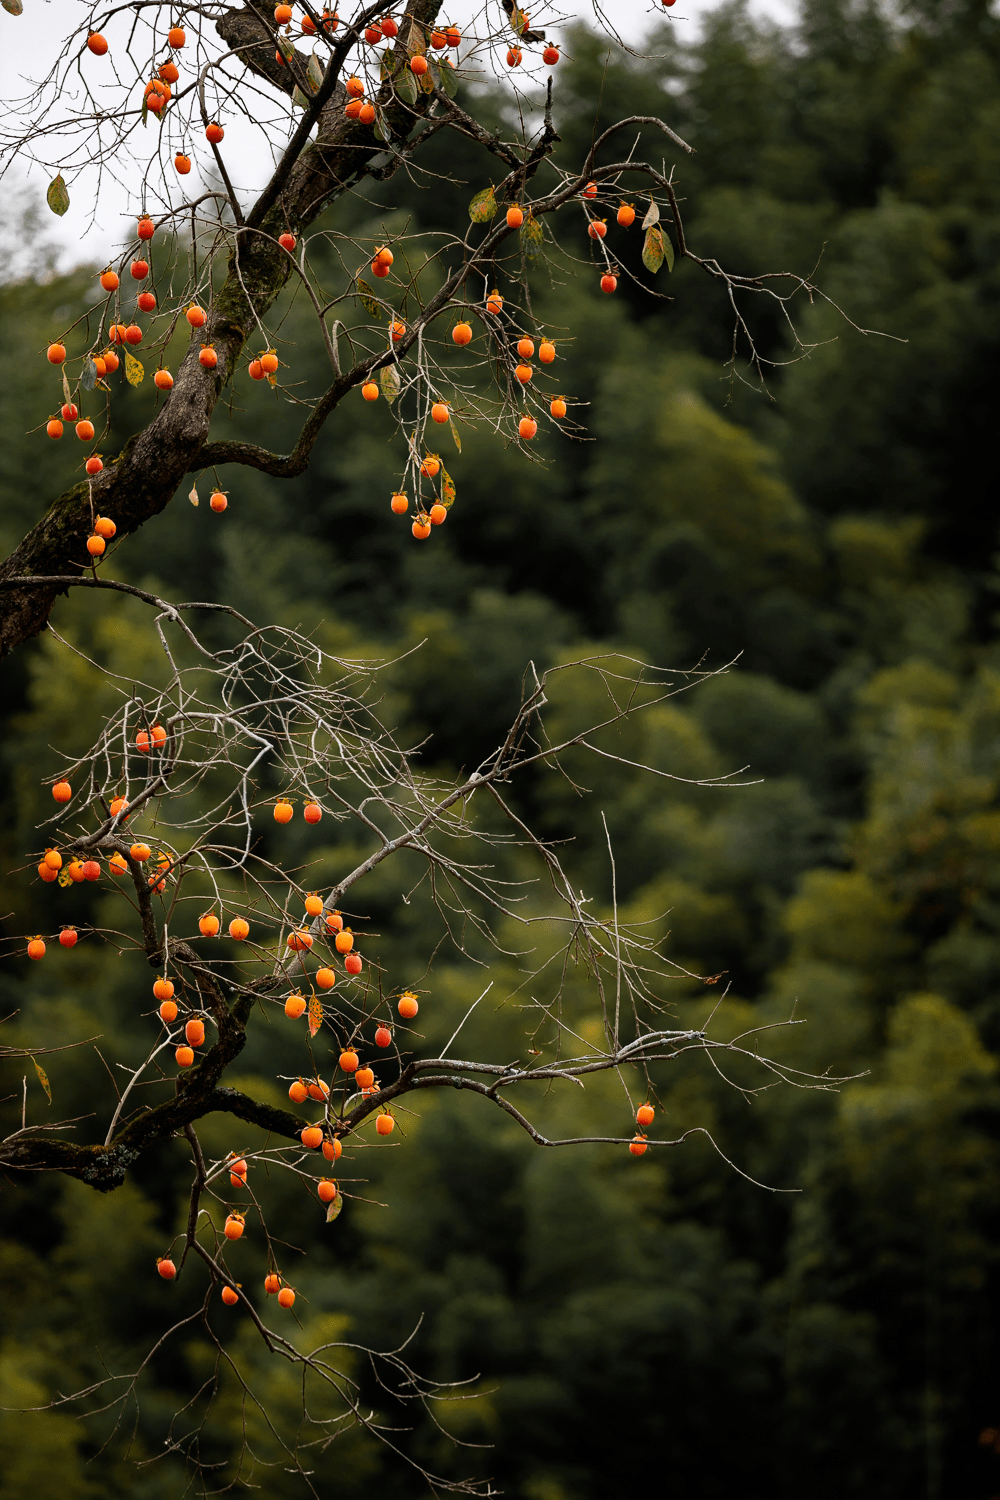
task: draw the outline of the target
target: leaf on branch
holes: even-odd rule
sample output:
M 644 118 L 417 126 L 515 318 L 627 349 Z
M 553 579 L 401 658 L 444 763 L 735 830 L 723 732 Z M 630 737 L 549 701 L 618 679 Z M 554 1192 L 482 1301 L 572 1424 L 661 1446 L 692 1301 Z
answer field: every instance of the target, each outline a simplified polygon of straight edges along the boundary
M 660 214 L 659 209 L 655 201 L 651 199 L 649 208 L 642 222 L 641 228 L 645 230 L 658 223 L 660 218 Z
M 663 238 L 665 257 L 668 272 L 672 272 L 674 266 L 675 256 L 672 242 L 669 235 L 665 229 L 661 229 Z
M 64 400 L 65 404 L 70 404 L 71 400 L 71 395 L 68 377 L 64 366 L 62 372 L 62 384 Z
M 642 254 L 642 262 L 646 269 L 655 274 L 661 267 L 665 258 L 664 236 L 661 228 L 654 224 L 646 232 Z
M 14 16 L 20 16 L 23 12 L 22 0 L 0 0 L 0 3 L 8 13 Z
M 526 258 L 530 260 L 536 259 L 541 252 L 544 238 L 543 229 L 540 221 L 530 212 L 520 231 L 522 245 Z
M 310 56 L 306 71 L 308 81 L 312 84 L 313 88 L 318 91 L 324 80 L 324 68 L 322 62 L 314 51 Z
M 390 404 L 396 399 L 400 392 L 401 384 L 399 375 L 394 365 L 389 365 L 382 368 L 380 374 L 380 383 L 382 394 Z
M 470 202 L 468 211 L 470 219 L 475 223 L 485 223 L 490 221 L 497 211 L 497 204 L 493 184 L 479 191 Z
M 462 446 L 458 431 L 453 420 L 449 417 L 449 427 L 456 449 L 460 454 Z
M 426 94 L 429 95 L 433 93 L 436 86 L 440 81 L 439 75 L 435 76 L 436 71 L 433 60 L 431 58 L 428 71 L 419 77 L 418 82 L 418 88 Z
M 527 28 L 529 20 L 528 14 L 516 6 L 512 10 L 510 17 L 511 25 L 513 29 L 518 36 L 523 36 Z
M 87 391 L 91 391 L 95 388 L 97 381 L 97 375 L 96 366 L 92 360 L 88 358 L 84 362 L 81 373 L 80 382 L 83 389 Z
M 446 508 L 450 508 L 453 504 L 456 497 L 456 490 L 454 482 L 446 469 L 442 466 L 441 471 L 441 502 Z
M 385 50 L 380 56 L 379 61 L 379 72 L 380 82 L 392 76 L 396 63 L 396 57 L 394 49 L 390 47 Z
M 74 883 L 72 878 L 69 873 L 68 865 L 64 865 L 60 870 L 58 874 L 57 881 L 61 888 L 65 888 Z
M 303 110 L 310 106 L 310 101 L 300 87 L 296 84 L 293 89 L 292 96 L 292 105 Z
M 427 41 L 425 33 L 418 23 L 411 16 L 407 40 L 405 44 L 407 53 L 410 58 L 416 55 L 426 55 Z
M 124 355 L 126 379 L 130 385 L 137 386 L 142 383 L 145 373 L 142 363 L 126 350 Z
M 322 1003 L 315 992 L 311 995 L 308 1007 L 308 1025 L 310 1037 L 314 1038 L 322 1025 L 323 1017 L 323 1010 Z
M 65 215 L 70 205 L 70 200 L 67 188 L 61 172 L 50 184 L 46 193 L 46 201 L 51 211 L 59 216 Z
M 446 58 L 440 65 L 440 86 L 443 92 L 449 97 L 454 98 L 458 92 L 459 78 L 456 70 L 451 63 L 450 59 Z
M 39 1081 L 45 1092 L 50 1106 L 52 1102 L 52 1093 L 48 1077 L 44 1069 L 43 1070 L 32 1056 L 32 1061 Z
M 367 282 L 360 278 L 357 282 L 358 294 L 364 309 L 371 316 L 381 320 L 383 314 L 382 309 L 374 295 L 373 290 Z
M 338 1191 L 337 1195 L 328 1205 L 326 1217 L 326 1222 L 329 1223 L 336 1219 L 342 1211 L 343 1203 L 343 1195 Z
M 193 484 L 188 497 L 192 506 L 197 507 L 199 506 L 199 497 L 196 484 Z
M 418 86 L 415 76 L 406 67 L 395 80 L 395 86 L 397 95 L 412 106 L 416 105 L 418 94 Z

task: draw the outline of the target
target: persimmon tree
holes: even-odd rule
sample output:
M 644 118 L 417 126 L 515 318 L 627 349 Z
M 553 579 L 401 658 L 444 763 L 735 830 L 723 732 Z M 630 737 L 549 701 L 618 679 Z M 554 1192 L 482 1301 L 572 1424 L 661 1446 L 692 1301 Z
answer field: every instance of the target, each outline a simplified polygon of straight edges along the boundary
M 503 1111 L 540 1147 L 602 1142 L 637 1156 L 680 1141 L 651 1137 L 658 1076 L 676 1057 L 696 1051 L 748 1094 L 779 1081 L 812 1089 L 832 1086 L 764 1053 L 757 1035 L 730 1041 L 670 1024 L 669 987 L 677 973 L 650 933 L 579 891 L 555 844 L 533 829 L 507 785 L 529 771 L 560 769 L 571 780 L 579 757 L 622 758 L 613 735 L 631 719 L 699 680 L 607 656 L 528 675 L 507 735 L 471 773 L 437 775 L 381 721 L 377 668 L 334 658 L 303 633 L 247 620 L 221 603 L 177 605 L 106 574 L 125 537 L 166 509 L 190 475 L 243 464 L 281 480 L 302 473 L 324 425 L 350 402 L 354 422 L 387 405 L 403 438 L 404 470 L 385 477 L 391 510 L 426 544 L 456 495 L 433 435 L 479 422 L 529 453 L 540 420 L 571 436 L 582 429 L 552 374 L 559 347 L 532 319 L 531 278 L 545 260 L 596 280 L 609 296 L 617 290 L 616 236 L 642 233 L 648 274 L 686 256 L 718 283 L 751 366 L 762 367 L 740 308 L 744 293 L 788 301 L 817 290 L 798 276 L 740 277 L 687 245 L 672 168 L 639 158 L 634 143 L 654 133 L 669 153 L 693 149 L 658 117 L 623 117 L 572 167 L 558 160 L 558 46 L 509 1 L 485 7 L 461 33 L 431 0 L 364 6 L 340 16 L 305 5 L 170 6 L 151 0 L 96 12 L 89 28 L 68 36 L 50 76 L 7 117 L 5 147 L 46 167 L 53 211 L 115 176 L 135 195 L 136 236 L 100 275 L 93 308 L 69 329 L 52 329 L 54 408 L 39 419 L 56 441 L 75 426 L 86 474 L 56 499 L 0 569 L 0 643 L 7 652 L 47 627 L 55 600 L 69 588 L 126 592 L 150 606 L 168 667 L 165 683 L 121 682 L 118 709 L 96 726 L 90 751 L 46 769 L 57 806 L 24 870 L 61 890 L 95 879 L 118 890 L 119 924 L 19 936 L 13 946 L 30 960 L 58 963 L 60 948 L 99 938 L 149 961 L 148 1047 L 109 1102 L 99 1138 L 32 1118 L 25 1098 L 19 1124 L 0 1144 L 6 1173 L 63 1172 L 101 1191 L 116 1189 L 143 1154 L 172 1140 L 191 1157 L 190 1214 L 157 1265 L 165 1281 L 200 1270 L 207 1291 L 198 1317 L 226 1360 L 215 1299 L 243 1308 L 269 1351 L 309 1372 L 336 1407 L 308 1418 L 312 1442 L 359 1423 L 391 1443 L 330 1347 L 303 1348 L 273 1324 L 270 1297 L 294 1316 L 295 1289 L 267 1222 L 267 1170 L 306 1175 L 331 1221 L 345 1203 L 337 1160 L 391 1139 L 400 1102 L 443 1087 L 470 1094 L 469 1107 Z M 428 139 L 446 130 L 472 139 L 495 159 L 497 181 L 477 186 L 463 235 L 445 227 L 364 242 L 324 222 L 323 210 L 364 183 L 415 170 Z M 416 1017 L 433 1000 L 432 957 L 442 941 L 483 971 L 483 995 L 510 926 L 527 934 L 520 984 L 487 1002 L 522 1006 L 528 1019 L 524 1056 L 462 1056 L 459 1029 L 437 1057 L 424 1054 Z M 297 442 L 286 454 L 224 436 L 227 392 L 252 402 L 266 381 L 281 395 L 293 356 L 270 321 L 289 282 L 309 300 L 330 373 L 324 392 L 286 395 L 306 410 Z M 365 883 L 390 859 L 430 892 L 437 923 L 421 974 L 396 974 L 366 930 Z M 262 843 L 261 831 L 299 817 L 347 825 L 367 852 L 323 891 Z M 533 1123 L 533 1097 L 605 1072 L 620 1076 L 625 1110 L 601 1135 L 555 1140 Z M 299 1029 L 301 1071 L 286 1080 L 289 1108 L 262 1103 L 226 1081 L 253 1025 L 267 1021 Z M 115 455 L 104 450 L 116 381 L 149 378 L 159 392 L 157 414 Z M 571 671 L 597 681 L 602 713 L 561 738 L 546 729 L 550 682 Z M 234 185 L 225 138 L 235 119 L 253 127 L 271 174 L 250 200 Z M 563 1005 L 568 975 L 585 975 L 603 1017 L 600 1043 L 577 1035 Z M 476 120 L 476 83 L 496 69 L 511 81 L 511 110 L 501 130 Z M 268 1237 L 270 1274 L 254 1294 L 239 1285 L 239 1242 L 247 1232 Z M 403 1401 L 432 1401 L 435 1392 L 395 1353 L 381 1356 L 380 1378 Z M 208 1159 L 197 1126 L 210 1115 L 233 1118 L 233 1152 Z M 239 1125 L 262 1127 L 270 1144 L 246 1151 Z M 230 644 L 203 630 L 203 611 L 223 619 Z M 191 335 L 178 365 L 168 368 L 178 329 Z M 302 1450 L 293 1444 L 282 1460 L 306 1476 Z M 210 507 L 228 505 L 218 483 Z

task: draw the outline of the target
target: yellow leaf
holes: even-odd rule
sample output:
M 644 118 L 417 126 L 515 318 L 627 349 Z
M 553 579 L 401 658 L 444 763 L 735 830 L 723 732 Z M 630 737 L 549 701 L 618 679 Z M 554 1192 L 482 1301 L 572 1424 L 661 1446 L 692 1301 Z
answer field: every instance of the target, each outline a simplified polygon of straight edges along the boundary
M 188 497 L 190 502 L 194 507 L 198 507 L 199 503 L 199 497 L 196 485 L 194 483 Z
M 320 999 L 314 992 L 311 996 L 308 1007 L 308 1025 L 311 1038 L 315 1037 L 322 1024 L 323 1018 L 323 1008 Z
M 456 495 L 456 489 L 453 481 L 447 470 L 442 467 L 440 472 L 441 480 L 441 502 L 446 508 L 450 508 L 454 502 Z
M 338 1192 L 336 1197 L 332 1200 L 328 1206 L 326 1217 L 326 1222 L 329 1223 L 336 1219 L 342 1211 L 343 1205 L 343 1199 L 342 1194 Z
M 50 1105 L 52 1102 L 52 1094 L 49 1080 L 46 1073 L 32 1056 L 32 1060 L 38 1079 L 46 1094 Z
M 58 874 L 57 881 L 60 886 L 64 888 L 74 883 L 71 876 L 70 877 L 68 866 L 64 865 Z
M 455 446 L 458 452 L 461 453 L 461 441 L 455 423 L 449 417 L 449 426 Z
M 138 359 L 126 350 L 124 355 L 126 378 L 130 385 L 137 386 L 141 384 L 145 375 L 144 367 Z

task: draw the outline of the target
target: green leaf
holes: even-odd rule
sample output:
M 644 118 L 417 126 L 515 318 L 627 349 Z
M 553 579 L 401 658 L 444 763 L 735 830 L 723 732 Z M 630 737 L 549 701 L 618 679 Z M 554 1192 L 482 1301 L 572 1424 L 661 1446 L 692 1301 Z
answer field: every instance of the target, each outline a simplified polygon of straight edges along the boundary
M 308 98 L 296 83 L 293 89 L 292 96 L 292 105 L 303 110 L 309 108 L 310 102 Z
M 412 106 L 416 104 L 418 96 L 418 85 L 415 77 L 410 71 L 406 66 L 394 81 L 397 94 L 406 102 Z
M 651 199 L 649 208 L 642 222 L 641 227 L 645 230 L 658 223 L 660 218 L 660 214 L 659 209 L 655 201 Z
M 20 16 L 23 12 L 23 8 L 21 0 L 0 0 L 0 3 L 7 12 L 14 16 Z
M 363 307 L 371 316 L 381 320 L 383 312 L 381 307 L 375 298 L 372 287 L 360 277 L 357 282 L 358 293 Z
M 52 212 L 59 216 L 65 215 L 70 205 L 70 200 L 67 188 L 61 172 L 50 184 L 47 190 L 46 199 L 48 205 Z
M 380 372 L 380 383 L 382 394 L 391 405 L 400 393 L 401 385 L 400 377 L 395 365 L 383 366 Z
M 393 48 L 389 47 L 380 55 L 379 62 L 379 73 L 380 81 L 384 81 L 387 78 L 391 77 L 396 63 L 396 56 Z
M 456 495 L 456 490 L 454 482 L 443 465 L 440 471 L 441 483 L 441 502 L 446 508 L 450 508 L 454 502 Z
M 310 56 L 306 71 L 308 80 L 312 84 L 314 89 L 317 90 L 321 87 L 324 80 L 324 69 L 322 63 L 314 51 Z
M 531 213 L 523 224 L 520 231 L 522 245 L 527 259 L 533 260 L 541 253 L 544 237 L 542 225 Z
M 497 205 L 493 184 L 479 191 L 470 202 L 468 211 L 470 219 L 476 223 L 485 223 L 490 221 L 497 211 Z
M 49 1080 L 47 1074 L 32 1056 L 32 1060 L 38 1079 L 46 1094 L 50 1105 L 52 1102 L 52 1094 Z
M 440 66 L 440 87 L 447 96 L 454 98 L 458 92 L 459 80 L 457 72 L 451 64 L 450 59 L 445 59 Z
M 526 30 L 528 25 L 528 16 L 526 12 L 515 6 L 510 17 L 512 28 L 518 36 L 522 36 Z
M 661 230 L 663 240 L 666 264 L 669 273 L 673 271 L 675 257 L 672 242 L 669 235 L 665 230 Z
M 659 271 L 665 258 L 664 234 L 658 225 L 653 225 L 646 230 L 642 254 L 642 262 L 646 269 L 654 274 Z
M 457 429 L 453 420 L 449 416 L 449 428 L 457 451 L 461 454 L 461 441 Z
M 140 361 L 128 351 L 124 350 L 124 356 L 126 379 L 130 385 L 137 386 L 141 384 L 144 378 L 145 371 Z
M 91 391 L 95 388 L 97 380 L 96 364 L 88 357 L 84 362 L 81 373 L 81 378 L 80 382 L 83 389 L 87 391 Z

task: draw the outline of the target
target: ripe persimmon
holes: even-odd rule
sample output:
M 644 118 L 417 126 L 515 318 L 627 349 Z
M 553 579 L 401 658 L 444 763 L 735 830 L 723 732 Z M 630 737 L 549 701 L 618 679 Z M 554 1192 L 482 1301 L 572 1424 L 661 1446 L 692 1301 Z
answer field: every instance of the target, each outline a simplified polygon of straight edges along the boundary
M 330 1203 L 336 1198 L 338 1189 L 336 1184 L 332 1179 L 326 1178 L 321 1178 L 317 1185 L 317 1195 L 323 1203 Z
M 220 919 L 213 913 L 206 913 L 199 920 L 198 924 L 201 935 L 205 937 L 213 937 L 217 935 L 220 929 Z
M 139 258 L 132 262 L 130 268 L 131 277 L 136 280 L 143 280 L 149 275 L 149 267 L 148 263 L 145 259 Z
M 279 798 L 276 802 L 273 812 L 274 820 L 280 824 L 287 824 L 291 819 L 293 815 L 293 807 L 290 801 L 285 798 Z
M 258 381 L 266 378 L 266 374 L 259 359 L 253 359 L 248 366 L 248 372 L 253 379 Z
M 108 44 L 106 39 L 101 33 L 92 33 L 88 37 L 86 46 L 91 53 L 97 56 L 102 56 L 106 54 L 108 50 Z
M 48 346 L 47 355 L 49 362 L 58 365 L 62 364 L 65 360 L 66 356 L 66 349 L 64 345 L 58 342 L 54 342 Z
M 151 239 L 155 231 L 154 221 L 147 215 L 142 215 L 137 221 L 137 235 L 140 240 L 147 241 Z M 165 76 L 167 66 L 174 68 L 172 63 L 161 68 L 161 73 Z M 167 77 L 166 81 L 171 82 L 176 81 L 176 69 L 174 69 L 175 76 L 172 80 Z
M 638 1108 L 636 1118 L 638 1125 L 646 1127 L 651 1125 L 654 1119 L 655 1112 L 653 1107 L 649 1104 L 645 1103 Z
M 362 124 L 370 125 L 375 121 L 376 115 L 376 111 L 374 105 L 369 102 L 365 102 L 361 106 L 358 117 Z
M 83 862 L 74 859 L 67 867 L 67 873 L 73 883 L 78 883 L 85 879 L 83 871 Z
M 635 221 L 636 213 L 634 205 L 623 201 L 620 205 L 617 211 L 616 218 L 618 224 L 623 227 L 629 227 Z
M 196 303 L 192 303 L 186 310 L 185 316 L 189 324 L 192 328 L 200 328 L 207 322 L 207 312 Z
M 286 25 L 291 22 L 293 14 L 291 5 L 283 4 L 278 4 L 274 10 L 274 21 L 277 26 Z
M 391 498 L 390 504 L 393 512 L 398 515 L 405 514 L 408 508 L 408 498 L 404 492 L 394 492 Z
M 128 873 L 128 866 L 126 861 L 120 853 L 115 853 L 109 860 L 109 867 L 110 873 L 116 876 L 121 876 Z
M 297 930 L 290 933 L 286 941 L 289 949 L 294 952 L 301 952 L 309 950 L 314 942 L 311 934 L 304 930 Z
M 33 960 L 39 960 L 44 957 L 46 950 L 46 945 L 39 934 L 27 944 L 27 956 Z
M 553 417 L 557 419 L 561 419 L 565 417 L 567 412 L 567 406 L 564 398 L 554 398 L 550 404 L 550 412 Z
M 521 49 L 515 46 L 511 46 L 508 50 L 506 59 L 508 67 L 516 67 L 521 64 L 523 55 Z
M 240 917 L 236 917 L 229 923 L 229 933 L 232 938 L 239 941 L 245 940 L 249 934 L 249 925 L 246 920 Z
M 350 1047 L 345 1047 L 339 1057 L 339 1066 L 342 1071 L 349 1074 L 354 1073 L 357 1069 L 359 1065 L 359 1059 L 357 1053 Z
M 441 467 L 440 461 L 436 455 L 427 454 L 422 462 L 420 471 L 423 476 L 432 479 L 436 477 Z
M 337 934 L 335 941 L 335 946 L 338 953 L 343 954 L 347 953 L 352 949 L 354 941 L 354 937 L 351 929 L 341 929 Z
M 296 240 L 295 236 L 288 232 L 286 232 L 279 236 L 278 242 L 280 246 L 289 252 L 293 251 L 296 247 Z
M 325 1159 L 329 1161 L 333 1161 L 338 1160 L 342 1153 L 342 1144 L 339 1138 L 334 1137 L 331 1139 L 325 1139 L 322 1144 L 322 1153 Z
M 519 382 L 523 384 L 527 384 L 531 381 L 533 374 L 533 367 L 525 363 L 519 363 L 515 370 L 515 375 Z
M 207 344 L 199 351 L 199 361 L 204 368 L 209 369 L 215 369 L 218 364 L 218 356 L 213 346 Z
M 239 1295 L 235 1288 L 227 1284 L 223 1286 L 221 1293 L 221 1298 L 224 1304 L 229 1305 L 233 1305 L 239 1301 Z
M 366 1065 L 358 1069 L 355 1075 L 355 1080 L 358 1086 L 363 1089 L 370 1089 L 374 1081 L 374 1074 L 371 1068 Z
M 88 552 L 94 558 L 103 555 L 106 545 L 104 538 L 94 535 L 88 538 L 86 544 Z
M 387 1112 L 378 1115 L 376 1119 L 376 1131 L 381 1136 L 387 1136 L 392 1133 L 394 1126 L 394 1118 Z
M 273 374 L 279 369 L 279 360 L 273 350 L 263 353 L 260 357 L 260 361 L 262 368 L 267 375 Z
M 466 321 L 462 320 L 455 325 L 452 331 L 452 338 L 455 344 L 461 346 L 465 346 L 471 342 L 473 335 L 471 325 Z
M 537 432 L 537 421 L 526 415 L 519 420 L 519 437 L 523 440 L 530 440 L 534 438 Z
M 205 1029 L 204 1022 L 198 1018 L 192 1018 L 185 1023 L 185 1038 L 190 1047 L 200 1047 L 205 1041 Z
M 171 59 L 158 66 L 158 76 L 164 81 L 168 83 L 173 84 L 177 82 L 179 78 L 179 71 L 176 65 Z
M 205 131 L 206 138 L 211 144 L 216 145 L 220 143 L 224 138 L 224 129 L 217 122 L 213 121 L 208 124 Z
M 419 1007 L 416 995 L 411 992 L 405 992 L 400 998 L 397 1005 L 397 1009 L 400 1016 L 405 1019 L 412 1019 L 417 1015 Z
M 555 45 L 549 44 L 544 50 L 542 54 L 542 60 L 548 66 L 555 66 L 561 57 L 558 49 Z
M 120 362 L 117 354 L 112 349 L 105 349 L 103 357 L 107 373 L 114 373 L 119 367 Z
M 59 944 L 65 948 L 71 948 L 76 945 L 78 938 L 78 934 L 75 927 L 70 926 L 62 929 L 59 935 Z
M 299 994 L 291 994 L 286 999 L 284 1006 L 284 1011 L 287 1017 L 291 1019 L 299 1019 L 306 1010 L 306 1001 L 304 997 Z
M 344 925 L 342 915 L 337 911 L 327 914 L 326 919 L 326 925 L 329 932 L 336 933 L 341 931 Z
M 516 346 L 518 355 L 524 360 L 530 359 L 534 352 L 534 343 L 529 337 L 522 337 L 518 342 Z
M 315 825 L 322 819 L 322 811 L 320 807 L 317 803 L 311 801 L 306 803 L 303 809 L 303 818 L 308 824 Z
M 522 225 L 524 217 L 523 211 L 520 206 L 515 204 L 508 208 L 506 215 L 506 220 L 508 227 L 514 229 L 518 228 Z
M 213 512 L 220 513 L 224 512 L 228 506 L 228 500 L 226 495 L 220 491 L 215 491 L 210 497 L 209 504 Z
M 175 1050 L 175 1061 L 178 1066 L 182 1068 L 187 1068 L 193 1065 L 195 1059 L 195 1055 L 193 1050 L 190 1046 L 182 1045 Z
M 445 506 L 439 502 L 431 506 L 428 514 L 428 518 L 432 525 L 440 525 L 447 519 L 447 510 Z
M 461 33 L 458 27 L 452 26 L 448 26 L 444 28 L 444 33 L 449 47 L 456 50 L 459 46 L 461 41 Z
M 114 324 L 109 327 L 108 334 L 109 340 L 112 345 L 122 345 L 126 340 L 126 326 L 121 324 Z
M 591 220 L 588 226 L 588 233 L 591 238 L 596 239 L 603 239 L 607 232 L 607 225 L 605 220 Z
M 595 181 L 589 181 L 582 190 L 581 196 L 587 199 L 591 199 L 597 196 L 598 187 Z
M 52 794 L 55 800 L 60 803 L 68 802 L 71 798 L 72 792 L 70 783 L 64 779 L 54 784 L 52 790 Z
M 365 400 L 369 402 L 373 402 L 379 398 L 379 387 L 374 381 L 368 380 L 362 387 L 362 395 Z
M 307 914 L 311 916 L 317 916 L 321 914 L 323 906 L 322 898 L 316 893 L 312 892 L 307 895 L 304 902 L 304 907 Z
M 645 1135 L 638 1133 L 629 1145 L 630 1154 L 634 1156 L 641 1156 L 647 1149 L 647 1143 Z
M 346 80 L 345 87 L 346 93 L 350 96 L 357 98 L 363 98 L 365 91 L 365 86 L 361 79 L 356 76 L 351 76 Z
M 326 990 L 332 988 L 336 981 L 336 976 L 334 970 L 328 967 L 322 967 L 316 971 L 315 979 L 316 985 L 321 989 Z
M 329 1086 L 322 1080 L 318 1078 L 308 1084 L 308 1094 L 310 1098 L 317 1102 L 324 1102 L 328 1099 L 330 1092 Z
M 100 866 L 95 860 L 89 859 L 82 863 L 82 878 L 92 882 L 100 879 Z
M 115 536 L 117 529 L 116 525 L 111 518 L 98 515 L 95 520 L 94 525 L 94 529 L 97 534 L 103 536 L 106 540 L 110 540 Z
M 58 879 L 58 871 L 52 868 L 43 861 L 37 865 L 37 871 L 41 880 L 45 883 L 52 883 Z
M 175 987 L 173 983 L 168 979 L 161 977 L 155 980 L 153 986 L 153 994 L 156 999 L 161 1001 L 170 999 L 174 996 Z
M 449 409 L 447 404 L 439 401 L 434 403 L 431 408 L 431 417 L 434 422 L 438 424 L 445 424 L 449 419 Z
M 154 311 L 156 307 L 156 299 L 155 294 L 148 290 L 140 293 L 137 299 L 137 305 L 140 311 L 148 313 Z
M 322 1143 L 323 1135 L 322 1129 L 318 1126 L 310 1126 L 303 1129 L 300 1136 L 303 1145 L 309 1149 L 318 1149 Z
M 428 70 L 428 64 L 426 59 L 422 54 L 417 54 L 410 59 L 409 67 L 412 73 L 417 76 L 423 76 Z
M 185 44 L 186 38 L 184 30 L 178 26 L 174 26 L 169 30 L 167 39 L 169 47 L 174 50 L 179 50 L 183 48 Z
M 264 1288 L 267 1295 L 277 1294 L 280 1288 L 280 1277 L 274 1273 L 269 1273 L 264 1280 Z
M 118 796 L 111 800 L 109 807 L 111 817 L 114 818 L 127 809 L 129 805 L 127 800 L 124 797 Z
M 161 368 L 156 371 L 153 378 L 155 386 L 159 389 L 164 390 L 170 390 L 174 383 L 173 378 L 170 372 Z
M 430 39 L 430 44 L 433 49 L 438 50 L 444 50 L 448 45 L 446 37 L 442 31 L 437 30 L 433 30 Z
M 66 421 L 76 421 L 79 415 L 78 409 L 74 403 L 65 403 L 61 409 L 61 416 Z
M 394 39 L 398 34 L 398 26 L 396 21 L 391 17 L 386 17 L 381 20 L 380 24 L 383 35 L 390 39 Z
M 245 1225 L 245 1218 L 243 1214 L 233 1212 L 227 1216 L 224 1226 L 224 1233 L 227 1239 L 236 1240 L 243 1236 Z
M 613 293 L 617 287 L 617 276 L 606 272 L 601 278 L 600 285 L 602 292 L 609 294 Z
M 278 1303 L 282 1308 L 289 1309 L 294 1305 L 295 1299 L 295 1292 L 289 1287 L 282 1287 L 278 1294 Z
M 149 845 L 143 842 L 135 842 L 130 849 L 130 854 L 133 860 L 139 863 L 143 863 L 151 857 L 151 849 Z
M 119 278 L 116 272 L 109 268 L 103 272 L 100 278 L 100 285 L 105 291 L 112 292 L 119 287 Z
M 551 364 L 556 359 L 556 351 L 555 346 L 550 340 L 543 340 L 539 345 L 538 353 L 540 361 L 544 364 Z
M 493 290 L 488 296 L 486 300 L 486 311 L 494 316 L 499 314 L 502 309 L 504 300 L 501 294 L 497 290 Z
M 142 340 L 143 335 L 140 327 L 134 323 L 126 327 L 125 334 L 125 341 L 131 345 L 138 345 Z
M 103 460 L 97 455 L 92 455 L 85 461 L 85 470 L 88 475 L 92 477 L 103 470 Z
M 172 1000 L 164 1000 L 158 1008 L 158 1012 L 162 1021 L 167 1024 L 171 1024 L 177 1019 L 178 1011 L 178 1007 L 176 1002 Z
M 291 1084 L 288 1090 L 288 1096 L 294 1103 L 303 1103 L 308 1097 L 308 1089 L 301 1077 Z M 289 997 L 292 998 L 302 998 L 300 997 Z
M 48 421 L 46 428 L 47 435 L 53 439 L 59 439 L 63 435 L 64 429 L 63 421 L 53 418 Z
M 156 1268 L 160 1276 L 166 1280 L 173 1280 L 176 1275 L 176 1267 L 173 1261 L 167 1257 L 158 1257 L 156 1263 Z
M 191 163 L 190 159 L 186 154 L 178 153 L 174 159 L 174 165 L 176 170 L 179 175 L 186 175 L 190 173 L 191 169 Z
M 401 341 L 405 334 L 406 330 L 405 322 L 394 320 L 391 325 L 390 334 L 393 344 Z
M 361 957 L 356 951 L 347 955 L 344 960 L 345 970 L 353 976 L 357 976 L 362 970 L 363 965 Z

